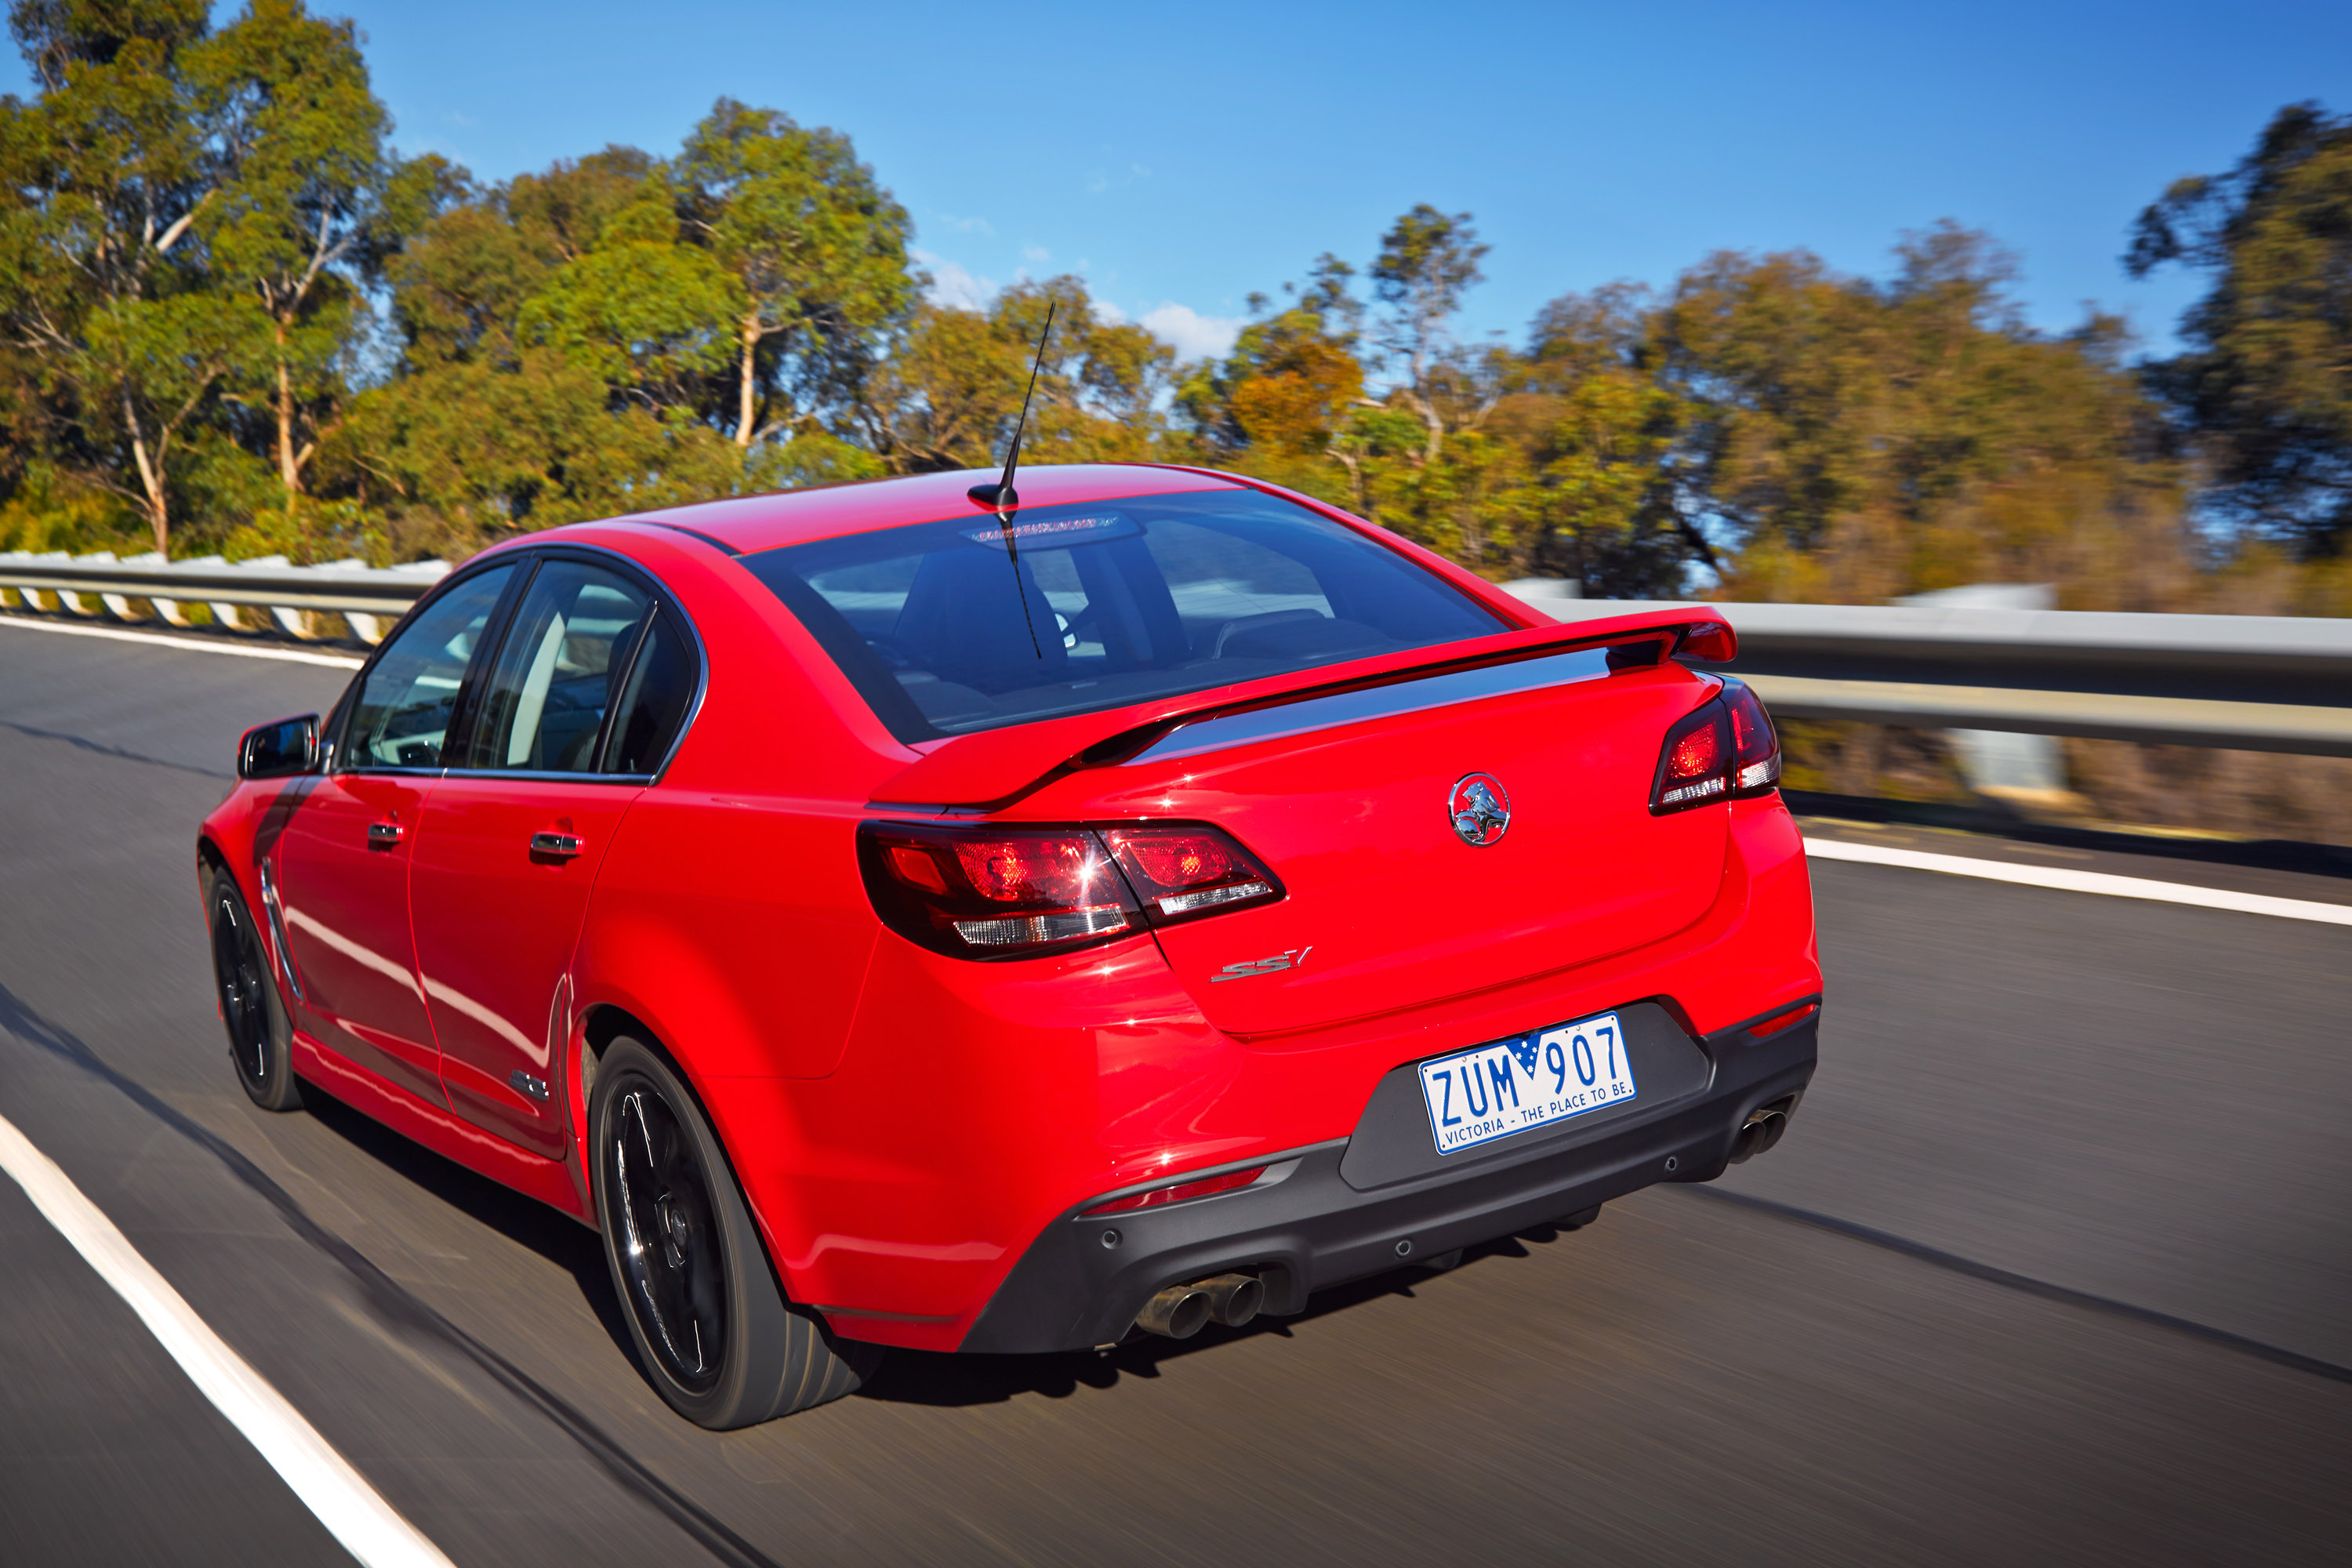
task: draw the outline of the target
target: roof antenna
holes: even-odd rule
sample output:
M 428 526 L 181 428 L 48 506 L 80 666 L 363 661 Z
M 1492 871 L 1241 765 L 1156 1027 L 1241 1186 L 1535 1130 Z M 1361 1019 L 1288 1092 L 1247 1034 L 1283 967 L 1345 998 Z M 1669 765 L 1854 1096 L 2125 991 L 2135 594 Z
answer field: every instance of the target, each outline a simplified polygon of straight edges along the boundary
M 971 486 L 968 494 L 973 500 L 994 508 L 1000 523 L 1001 536 L 1013 571 L 1024 621 L 1035 657 L 1042 662 L 1042 652 L 1025 597 L 1025 582 L 1019 572 L 1016 543 L 1010 524 L 1020 504 L 1014 482 L 1026 419 L 1056 306 L 1050 300 L 1021 413 L 999 483 Z

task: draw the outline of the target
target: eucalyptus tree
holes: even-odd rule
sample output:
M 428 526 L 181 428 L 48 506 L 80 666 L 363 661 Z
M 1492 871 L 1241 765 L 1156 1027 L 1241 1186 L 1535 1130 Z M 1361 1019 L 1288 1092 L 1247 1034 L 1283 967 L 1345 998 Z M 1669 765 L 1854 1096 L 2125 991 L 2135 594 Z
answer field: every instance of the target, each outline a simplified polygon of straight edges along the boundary
M 2206 273 L 2210 287 L 2182 318 L 2183 353 L 2150 367 L 2149 381 L 2200 445 L 2216 482 L 2212 500 L 2221 510 L 2285 539 L 2308 556 L 2339 555 L 2352 545 L 2352 115 L 2334 118 L 2308 102 L 2282 109 L 2240 163 L 2225 174 L 2178 180 L 2138 220 L 2126 261 L 2135 277 L 2168 264 Z
M 1478 265 L 1489 248 L 1478 241 L 1468 212 L 1447 216 L 1427 204 L 1419 204 L 1397 219 L 1381 239 L 1380 252 L 1369 270 L 1376 299 L 1384 309 L 1373 339 L 1386 366 L 1403 371 L 1392 394 L 1420 418 L 1428 431 L 1423 460 L 1434 465 L 1452 424 L 1443 405 L 1457 400 L 1469 374 L 1448 329 L 1466 290 L 1484 279 Z
M 22 0 L 10 8 L 10 29 L 39 87 L 34 100 L 0 99 L 0 312 L 10 342 L 30 364 L 39 406 L 26 421 L 82 482 L 121 498 L 144 518 L 158 550 L 170 546 L 173 465 L 183 434 L 240 354 L 249 318 L 216 318 L 191 300 L 205 285 L 191 227 L 210 192 L 206 157 L 181 66 L 207 30 L 203 0 Z
M 873 340 L 908 310 L 916 290 L 906 251 L 909 225 L 907 214 L 856 157 L 849 138 L 829 130 L 802 128 L 784 113 L 722 98 L 689 135 L 676 170 L 685 231 L 730 280 L 734 389 L 731 439 L 742 448 L 841 395 L 872 360 Z
M 385 261 L 457 187 L 457 174 L 436 156 L 404 163 L 387 148 L 391 117 L 373 93 L 352 22 L 311 16 L 298 0 L 253 0 L 245 16 L 185 53 L 184 68 L 211 183 L 199 225 L 215 289 L 254 301 L 268 319 L 268 346 L 255 366 L 269 420 L 268 448 L 289 510 L 294 506 L 323 428 L 339 415 L 347 390 L 347 358 L 367 324 L 366 289 L 382 281 Z
M 1166 460 L 1173 456 L 1164 405 L 1173 380 L 1174 352 L 1147 331 L 1096 306 L 1081 279 L 1066 276 L 1005 288 L 982 312 L 924 302 L 912 311 L 859 388 L 850 426 L 889 471 L 906 473 L 999 464 L 1023 404 L 1033 362 L 1038 372 L 1024 458 L 1037 462 Z

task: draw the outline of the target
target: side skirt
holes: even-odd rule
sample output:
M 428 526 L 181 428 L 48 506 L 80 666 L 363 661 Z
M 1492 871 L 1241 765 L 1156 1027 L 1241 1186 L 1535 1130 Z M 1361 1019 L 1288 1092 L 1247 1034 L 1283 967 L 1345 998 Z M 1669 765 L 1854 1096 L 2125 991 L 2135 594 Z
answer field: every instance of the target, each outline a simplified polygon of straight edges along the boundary
M 569 1160 L 551 1160 L 532 1153 L 394 1087 L 299 1029 L 293 1033 L 292 1056 L 295 1072 L 395 1131 L 466 1167 L 550 1205 L 592 1227 L 595 1223 Z

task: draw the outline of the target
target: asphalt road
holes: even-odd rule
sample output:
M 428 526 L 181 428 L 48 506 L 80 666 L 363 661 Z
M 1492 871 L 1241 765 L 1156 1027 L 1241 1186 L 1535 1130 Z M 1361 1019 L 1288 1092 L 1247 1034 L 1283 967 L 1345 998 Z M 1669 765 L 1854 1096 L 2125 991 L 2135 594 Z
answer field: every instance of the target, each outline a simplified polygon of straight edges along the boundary
M 275 1118 L 250 1108 L 232 1081 L 211 999 L 191 852 L 193 826 L 226 789 L 233 736 L 247 723 L 329 705 L 342 671 L 0 627 L 0 1110 L 54 1158 L 204 1317 L 457 1564 L 963 1563 L 2321 1563 L 2352 1544 L 2352 930 L 1847 864 L 1814 863 L 1831 995 L 1817 1085 L 1781 1147 L 1707 1189 L 1660 1188 L 1612 1205 L 1593 1227 L 1491 1246 L 1450 1274 L 1403 1273 L 1319 1297 L 1303 1319 L 1091 1355 L 993 1360 L 899 1354 L 861 1395 L 753 1431 L 711 1436 L 672 1417 L 634 1371 L 593 1235 L 392 1137 L 331 1102 Z M 347 1562 L 331 1538 L 15 1186 L 0 1184 L 0 1558 L 11 1563 Z M 1981 851 L 2197 881 L 2194 863 L 1986 841 Z M 2265 870 L 2261 890 L 2352 902 L 2352 879 Z

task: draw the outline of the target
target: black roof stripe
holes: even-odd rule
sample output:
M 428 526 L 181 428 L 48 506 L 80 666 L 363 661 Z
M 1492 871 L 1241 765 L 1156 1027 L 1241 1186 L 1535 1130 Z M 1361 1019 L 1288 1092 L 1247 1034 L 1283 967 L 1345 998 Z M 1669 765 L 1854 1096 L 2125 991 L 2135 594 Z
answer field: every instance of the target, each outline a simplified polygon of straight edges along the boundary
M 705 532 L 681 525 L 646 518 L 637 518 L 631 521 L 676 531 L 698 540 L 731 558 L 740 557 L 742 552 L 720 540 Z

